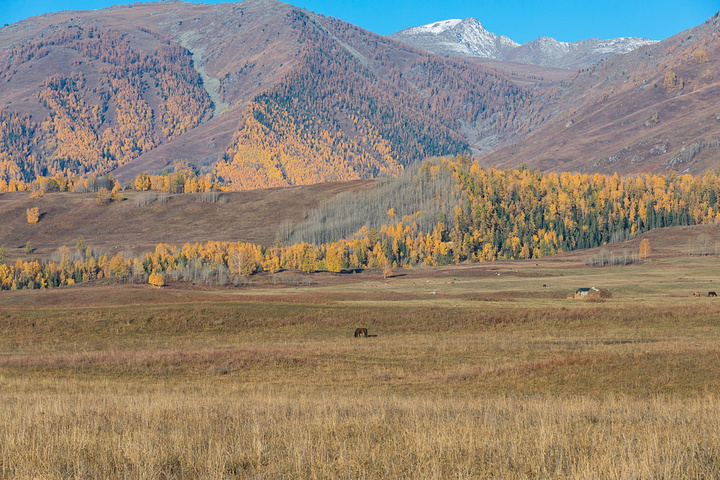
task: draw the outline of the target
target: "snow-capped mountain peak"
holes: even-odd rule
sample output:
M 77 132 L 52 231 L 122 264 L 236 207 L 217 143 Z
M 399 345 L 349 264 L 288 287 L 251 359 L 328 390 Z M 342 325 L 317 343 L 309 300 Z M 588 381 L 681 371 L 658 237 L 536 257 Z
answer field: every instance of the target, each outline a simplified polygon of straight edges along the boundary
M 505 36 L 497 36 L 485 29 L 476 18 L 468 18 L 463 20 L 452 19 L 403 30 L 392 35 L 393 37 L 434 53 L 457 55 L 475 57 L 500 58 L 509 50 L 520 45 Z
M 390 36 L 422 49 L 438 54 L 485 58 L 531 64 L 573 69 L 586 67 L 614 54 L 626 53 L 635 49 L 655 42 L 644 38 L 624 37 L 606 40 L 601 40 L 596 38 L 574 42 L 562 42 L 550 37 L 542 36 L 535 40 L 522 45 L 505 36 L 499 36 L 485 29 L 476 18 L 468 18 L 463 20 L 451 19 L 399 31 Z

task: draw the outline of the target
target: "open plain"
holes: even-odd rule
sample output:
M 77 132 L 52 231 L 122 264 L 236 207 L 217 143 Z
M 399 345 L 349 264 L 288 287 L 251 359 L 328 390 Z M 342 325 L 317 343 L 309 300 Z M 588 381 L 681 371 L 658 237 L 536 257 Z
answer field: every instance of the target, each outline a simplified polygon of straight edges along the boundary
M 400 270 L 387 280 L 377 272 L 302 275 L 289 272 L 252 277 L 248 285 L 211 288 L 178 283 L 159 289 L 144 285 L 110 283 L 46 290 L 1 292 L 0 301 L 0 477 L 14 478 L 718 478 L 720 466 L 720 300 L 706 295 L 719 288 L 720 257 L 688 255 L 683 238 L 714 231 L 714 227 L 688 227 L 648 233 L 655 245 L 654 255 L 642 264 L 590 268 L 583 259 L 599 249 L 536 260 Z M 592 300 L 567 299 L 579 286 L 607 288 L 612 297 Z M 356 327 L 367 327 L 370 338 L 352 338 Z

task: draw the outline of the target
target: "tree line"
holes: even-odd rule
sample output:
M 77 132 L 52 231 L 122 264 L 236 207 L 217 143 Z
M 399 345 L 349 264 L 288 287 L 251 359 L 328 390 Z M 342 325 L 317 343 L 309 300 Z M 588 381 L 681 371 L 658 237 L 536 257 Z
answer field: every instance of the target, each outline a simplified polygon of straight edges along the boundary
M 428 160 L 419 168 L 396 180 L 405 199 L 385 210 L 392 186 L 383 186 L 377 194 L 370 193 L 358 201 L 342 198 L 334 214 L 329 203 L 312 213 L 311 218 L 333 218 L 350 208 L 385 212 L 364 217 L 359 212 L 354 215 L 366 222 L 350 234 L 346 234 L 348 226 L 327 222 L 325 237 L 312 237 L 312 229 L 289 229 L 286 244 L 280 239 L 271 247 L 242 242 L 210 242 L 178 246 L 159 244 L 154 251 L 135 258 L 119 253 L 112 257 L 82 248 L 62 250 L 56 259 L 48 262 L 19 260 L 14 264 L 0 265 L 0 288 L 44 288 L 107 277 L 143 281 L 155 273 L 173 279 L 213 283 L 248 277 L 263 271 L 272 273 L 286 269 L 307 272 L 378 268 L 389 276 L 394 269 L 419 265 L 445 265 L 464 262 L 538 258 L 561 252 L 598 246 L 627 238 L 657 227 L 711 223 L 720 220 L 720 171 L 710 172 L 701 177 L 671 173 L 667 175 L 652 174 L 633 176 L 541 173 L 524 168 L 512 169 L 483 168 L 466 157 Z M 418 199 L 435 218 L 413 209 L 413 199 Z M 309 233 L 308 240 L 293 240 Z M 339 235 L 327 241 L 327 235 Z

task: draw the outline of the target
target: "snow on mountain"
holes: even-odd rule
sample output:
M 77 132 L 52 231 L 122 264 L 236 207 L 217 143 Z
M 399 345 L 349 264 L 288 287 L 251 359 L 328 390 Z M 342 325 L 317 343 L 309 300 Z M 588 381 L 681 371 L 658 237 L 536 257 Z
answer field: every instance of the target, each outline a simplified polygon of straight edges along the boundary
M 462 22 L 462 19 L 450 19 L 442 21 L 417 27 L 413 27 L 406 30 L 409 34 L 410 33 L 414 35 L 429 34 L 439 34 L 448 29 L 453 27 Z
M 617 53 L 627 53 L 640 47 L 655 43 L 657 42 L 643 38 L 627 37 L 622 37 L 600 42 L 595 50 L 601 53 L 608 53 L 612 54 Z
M 478 20 L 473 18 L 462 20 L 452 19 L 403 30 L 390 36 L 394 38 L 438 54 L 450 54 L 471 57 L 479 57 L 499 59 L 508 52 L 520 45 L 506 37 L 496 35 L 486 30 Z
M 583 40 L 571 43 L 558 41 L 549 37 L 541 37 L 536 40 L 522 45 L 510 52 L 504 59 L 509 61 L 560 68 L 575 69 L 587 67 L 615 54 L 627 53 L 639 47 L 652 44 L 657 42 L 642 38 L 626 37 L 607 40 L 593 39 Z
M 624 37 L 607 40 L 593 39 L 579 41 L 570 43 L 557 41 L 553 38 L 544 36 L 522 45 L 504 36 L 498 36 L 484 28 L 476 18 L 468 18 L 464 20 L 450 19 L 400 31 L 390 36 L 396 39 L 437 54 L 477 57 L 562 68 L 575 69 L 587 67 L 614 54 L 626 53 L 642 46 L 648 45 L 656 42 L 644 38 Z

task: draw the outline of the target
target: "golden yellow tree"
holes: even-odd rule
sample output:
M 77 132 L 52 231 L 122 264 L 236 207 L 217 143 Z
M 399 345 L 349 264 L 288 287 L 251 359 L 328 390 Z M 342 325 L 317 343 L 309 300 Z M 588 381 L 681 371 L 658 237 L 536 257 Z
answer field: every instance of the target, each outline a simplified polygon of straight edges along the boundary
M 125 198 L 121 192 L 120 187 L 118 183 L 116 183 L 111 192 L 111 201 L 115 202 L 120 201 L 121 201 Z
M 122 253 L 120 252 L 114 257 L 110 260 L 109 268 L 110 268 L 111 275 L 117 278 L 122 278 L 126 276 L 128 272 L 128 268 L 127 263 Z
M 97 200 L 98 204 L 102 206 L 105 205 L 109 204 L 111 201 L 111 194 L 108 190 L 107 188 L 103 187 L 98 191 Z
M 26 209 L 27 221 L 30 224 L 34 224 L 38 222 L 39 220 L 39 211 L 38 207 L 34 207 Z
M 645 259 L 648 258 L 651 252 L 651 248 L 649 240 L 646 238 L 641 241 L 639 248 L 639 255 L 641 259 Z
M 331 272 L 338 273 L 342 271 L 343 267 L 343 262 L 346 252 L 343 246 L 339 241 L 328 246 L 325 258 L 325 262 L 327 270 Z
M 670 70 L 671 71 L 666 72 L 664 79 L 663 86 L 665 90 L 669 92 L 675 88 L 678 82 L 677 77 L 674 71 Z
M 393 274 L 393 264 L 387 257 L 383 255 L 383 258 L 381 262 L 381 266 L 383 271 L 383 278 L 387 278 L 392 276 Z
M 151 285 L 159 287 L 164 287 L 165 283 L 163 275 L 162 275 L 158 273 L 153 273 L 149 276 L 148 283 Z

